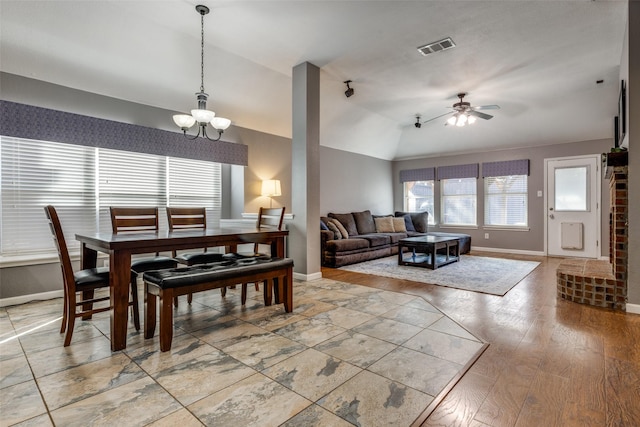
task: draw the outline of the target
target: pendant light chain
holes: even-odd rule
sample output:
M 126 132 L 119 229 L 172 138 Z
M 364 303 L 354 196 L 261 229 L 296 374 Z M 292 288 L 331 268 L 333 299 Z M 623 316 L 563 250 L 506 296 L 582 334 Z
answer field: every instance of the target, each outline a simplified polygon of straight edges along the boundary
M 204 14 L 201 13 L 201 84 L 200 91 L 204 93 Z

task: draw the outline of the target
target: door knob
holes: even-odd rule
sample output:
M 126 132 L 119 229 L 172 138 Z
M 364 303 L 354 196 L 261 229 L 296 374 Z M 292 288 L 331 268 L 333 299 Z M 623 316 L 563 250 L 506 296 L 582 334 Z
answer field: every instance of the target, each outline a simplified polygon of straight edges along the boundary
M 551 215 L 550 213 L 549 218 L 554 219 L 554 215 L 552 213 Z

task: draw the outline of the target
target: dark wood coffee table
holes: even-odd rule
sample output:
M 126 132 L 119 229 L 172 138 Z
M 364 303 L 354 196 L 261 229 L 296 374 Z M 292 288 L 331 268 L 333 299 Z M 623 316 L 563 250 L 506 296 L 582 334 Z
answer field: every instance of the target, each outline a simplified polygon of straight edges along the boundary
M 459 239 L 455 238 L 432 236 L 428 235 L 401 239 L 398 244 L 398 265 L 414 266 L 428 268 L 434 270 L 441 266 L 456 262 L 460 259 L 459 248 Z M 403 251 L 409 249 L 407 253 Z

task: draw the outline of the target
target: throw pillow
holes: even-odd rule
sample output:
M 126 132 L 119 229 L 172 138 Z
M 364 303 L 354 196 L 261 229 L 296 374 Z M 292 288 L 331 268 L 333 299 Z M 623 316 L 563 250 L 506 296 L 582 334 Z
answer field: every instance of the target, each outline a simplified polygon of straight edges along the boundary
M 349 237 L 349 233 L 340 221 L 336 219 L 331 219 L 330 222 L 334 224 L 337 227 L 341 234 L 343 239 L 348 239 Z
M 405 232 L 406 234 L 407 230 L 405 224 L 405 219 L 402 217 L 394 217 L 396 218 L 391 218 L 392 220 L 394 230 L 396 233 Z
M 426 212 L 395 212 L 395 215 L 398 217 L 405 215 L 410 215 L 411 220 L 414 230 L 410 230 L 410 229 L 407 223 L 407 231 L 416 231 L 420 233 L 428 233 L 428 223 L 429 213 L 425 211 Z
M 338 240 L 343 238 L 342 237 L 340 230 L 337 227 L 334 222 L 330 220 L 330 221 L 327 222 L 327 226 L 334 234 L 334 240 Z
M 399 212 L 395 212 L 395 216 L 404 218 L 405 226 L 407 232 L 415 232 L 416 230 L 413 224 L 413 222 L 409 213 Z
M 329 213 L 328 216 L 335 219 L 339 221 L 341 225 L 345 228 L 349 235 L 352 236 L 358 235 L 358 231 L 356 225 L 353 215 L 351 213 L 345 214 L 341 214 Z
M 369 210 L 359 212 L 353 212 L 352 214 L 359 234 L 368 234 L 376 232 L 377 227 L 374 221 L 374 218 Z
M 327 225 L 324 221 L 320 220 L 320 229 L 323 230 L 329 230 L 328 226 Z
M 391 233 L 395 232 L 394 225 L 392 217 L 379 217 L 374 219 L 375 225 L 377 233 Z

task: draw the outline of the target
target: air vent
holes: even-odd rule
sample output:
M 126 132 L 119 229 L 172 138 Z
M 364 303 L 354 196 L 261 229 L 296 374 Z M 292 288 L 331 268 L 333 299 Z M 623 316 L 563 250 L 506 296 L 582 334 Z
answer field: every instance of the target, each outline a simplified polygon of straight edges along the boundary
M 420 53 L 425 56 L 434 53 L 450 49 L 456 46 L 452 39 L 448 37 L 442 40 L 425 45 L 417 48 Z

